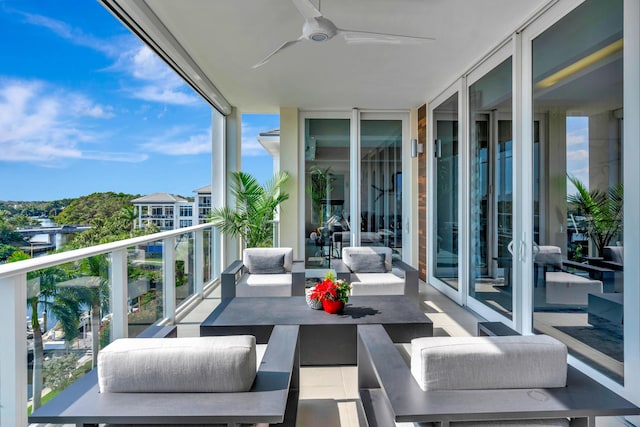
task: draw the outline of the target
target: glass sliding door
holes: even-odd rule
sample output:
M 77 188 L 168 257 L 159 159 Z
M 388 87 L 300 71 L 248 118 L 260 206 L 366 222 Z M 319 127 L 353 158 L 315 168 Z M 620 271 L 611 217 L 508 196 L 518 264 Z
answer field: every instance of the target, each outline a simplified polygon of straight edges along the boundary
M 566 343 L 571 354 L 615 381 L 622 383 L 624 377 L 623 290 L 624 284 L 622 194 L 623 53 L 622 49 L 623 21 L 623 0 L 587 0 L 532 41 L 533 110 L 537 117 L 545 117 L 534 124 L 534 232 L 537 244 L 533 275 L 533 326 L 535 331 L 553 336 Z
M 360 232 L 361 246 L 386 246 L 392 248 L 394 258 L 402 259 L 402 145 L 403 125 L 402 120 L 374 120 L 362 119 L 360 123 L 360 150 L 361 156 L 360 163 L 361 213 Z
M 351 225 L 349 198 L 350 146 L 350 119 L 333 119 L 311 118 L 305 120 L 305 260 L 307 268 L 328 268 L 332 258 L 337 258 L 341 247 L 349 244 L 348 236 Z
M 511 275 L 512 267 L 512 258 L 508 247 L 512 239 L 512 159 L 513 155 L 512 136 L 512 59 L 508 58 L 469 86 L 470 159 L 471 171 L 470 178 L 470 276 L 469 296 L 474 298 L 507 317 L 512 318 L 513 297 Z
M 433 110 L 433 125 L 435 141 L 435 168 L 433 177 L 435 194 L 434 199 L 435 246 L 433 263 L 434 269 L 434 276 L 450 287 L 457 290 L 459 286 L 458 279 L 458 256 L 459 252 L 458 229 L 458 191 L 459 159 L 458 128 L 458 94 L 457 92 Z

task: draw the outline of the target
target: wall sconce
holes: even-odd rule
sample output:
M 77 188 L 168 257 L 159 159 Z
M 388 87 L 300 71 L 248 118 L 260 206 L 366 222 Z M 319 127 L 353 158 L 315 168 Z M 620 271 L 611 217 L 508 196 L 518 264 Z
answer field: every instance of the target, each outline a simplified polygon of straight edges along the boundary
M 424 152 L 424 149 L 423 144 L 419 144 L 417 139 L 412 139 L 411 142 L 411 158 L 415 158 L 420 154 Z

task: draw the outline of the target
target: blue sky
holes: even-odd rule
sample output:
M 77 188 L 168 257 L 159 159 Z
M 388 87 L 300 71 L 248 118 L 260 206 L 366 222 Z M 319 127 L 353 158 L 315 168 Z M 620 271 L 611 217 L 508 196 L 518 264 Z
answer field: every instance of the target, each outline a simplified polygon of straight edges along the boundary
M 580 116 L 566 117 L 566 128 L 567 138 L 566 142 L 567 148 L 567 174 L 579 178 L 589 189 L 589 122 L 588 117 Z M 567 179 L 567 193 L 572 195 L 576 191 L 575 187 Z
M 105 191 L 145 194 L 164 192 L 193 196 L 192 191 L 209 183 L 211 172 L 211 108 L 160 60 L 95 0 L 40 1 L 36 0 L 0 0 L 0 37 L 2 41 L 0 59 L 0 200 L 52 200 Z M 279 117 L 275 115 L 251 115 L 243 117 L 243 168 L 264 183 L 272 174 L 272 160 L 256 139 L 258 132 L 279 128 Z

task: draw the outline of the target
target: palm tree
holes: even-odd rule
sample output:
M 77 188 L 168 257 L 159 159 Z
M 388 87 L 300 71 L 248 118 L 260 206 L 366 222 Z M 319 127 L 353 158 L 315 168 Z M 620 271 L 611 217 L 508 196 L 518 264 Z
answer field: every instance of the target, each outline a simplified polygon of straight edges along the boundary
M 120 215 L 124 220 L 131 224 L 131 235 L 135 230 L 135 225 L 138 218 L 138 214 L 137 210 L 135 206 L 131 205 L 132 206 L 125 206 L 121 208 Z
M 108 305 L 109 291 L 108 285 L 109 281 L 108 276 L 108 262 L 105 254 L 82 259 L 80 267 L 81 275 L 75 279 L 80 279 L 75 287 L 75 292 L 79 300 L 90 307 L 92 346 L 92 365 L 95 369 L 97 365 L 97 357 L 99 349 L 99 333 L 101 322 L 101 311 L 103 305 Z
M 619 183 L 609 188 L 606 192 L 599 190 L 595 190 L 589 191 L 583 183 L 576 177 L 572 176 L 568 176 L 569 181 L 574 185 L 577 191 L 576 193 L 568 196 L 567 200 L 571 208 L 575 209 L 580 214 L 586 216 L 587 226 L 587 230 L 585 234 L 589 237 L 595 246 L 599 257 L 603 255 L 604 247 L 609 245 L 610 241 L 622 231 L 623 223 L 623 184 Z
M 232 173 L 231 190 L 236 199 L 236 205 L 235 210 L 227 206 L 220 208 L 213 208 L 209 216 L 209 220 L 224 233 L 234 237 L 241 236 L 246 247 L 269 247 L 273 245 L 273 220 L 277 209 L 280 204 L 289 198 L 289 194 L 281 190 L 289 178 L 289 174 L 285 172 L 276 173 L 263 188 L 251 174 L 240 171 Z
M 44 325 L 40 325 L 39 314 L 39 308 L 44 306 L 45 310 L 55 315 L 60 322 L 64 333 L 66 343 L 69 344 L 78 334 L 79 303 L 73 294 L 69 289 L 60 289 L 56 286 L 66 278 L 65 272 L 57 266 L 53 266 L 32 273 L 28 273 L 27 278 L 30 283 L 34 285 L 28 294 L 28 301 L 31 312 L 31 326 L 33 333 L 33 350 L 32 391 L 33 398 L 32 405 L 33 409 L 39 408 L 42 402 L 44 351 L 43 333 L 46 328 L 46 319 Z M 9 258 L 8 262 L 13 262 L 28 259 L 28 255 L 18 250 Z
M 323 218 L 322 205 L 322 201 L 327 199 L 327 197 L 333 190 L 333 184 L 336 179 L 331 171 L 331 167 L 324 168 L 324 169 L 314 165 L 311 169 L 310 185 L 306 186 L 306 190 L 309 194 L 312 200 L 312 208 L 314 212 L 317 212 L 317 217 L 319 226 L 323 226 L 325 219 Z

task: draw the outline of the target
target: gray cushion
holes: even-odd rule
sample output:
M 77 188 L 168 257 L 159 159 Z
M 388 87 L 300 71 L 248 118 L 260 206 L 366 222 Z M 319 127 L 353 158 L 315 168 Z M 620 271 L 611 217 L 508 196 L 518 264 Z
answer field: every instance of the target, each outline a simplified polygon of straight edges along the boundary
M 463 427 L 530 427 L 569 427 L 570 424 L 568 419 L 564 418 L 558 418 L 554 419 L 511 420 L 489 421 L 454 422 L 450 422 L 450 426 Z M 417 426 L 422 427 L 436 427 L 431 423 L 418 423 Z
M 98 380 L 100 392 L 239 392 L 250 390 L 256 375 L 256 345 L 254 336 L 245 335 L 239 336 L 178 338 L 133 338 L 117 339 L 98 353 Z
M 243 263 L 250 273 L 254 273 L 253 268 L 252 261 L 256 256 L 261 257 L 272 257 L 273 263 L 272 265 L 277 265 L 280 261 L 280 256 L 284 255 L 283 262 L 280 264 L 284 267 L 284 272 L 291 272 L 293 265 L 293 249 L 285 247 L 279 248 L 247 248 L 243 250 Z M 261 261 L 268 262 L 264 258 L 257 262 L 262 265 Z M 261 275 L 265 273 L 257 273 Z M 273 274 L 279 274 L 278 272 Z
M 286 272 L 284 268 L 284 254 L 263 255 L 251 254 L 247 256 L 249 263 L 248 269 L 251 274 L 281 274 Z
M 624 263 L 624 246 L 605 246 L 603 249 L 603 255 L 604 259 L 610 261 L 622 264 Z
M 283 296 L 291 296 L 292 282 L 292 275 L 287 273 L 285 274 L 244 274 L 237 283 L 236 292 L 236 297 L 260 297 Z
M 504 388 L 529 388 L 562 387 L 566 386 L 567 363 L 567 350 L 565 345 L 554 338 L 544 335 L 527 336 L 465 337 L 438 337 L 420 338 L 412 340 L 411 371 L 418 384 L 425 390 L 493 389 Z
M 342 252 L 342 256 L 344 265 L 348 267 L 351 271 L 355 271 L 352 265 L 352 254 L 384 254 L 384 259 L 385 271 L 389 273 L 392 269 L 392 252 L 391 248 L 387 247 L 379 246 L 365 246 L 361 247 L 343 247 Z
M 350 263 L 352 272 L 359 273 L 386 273 L 385 260 L 385 255 L 377 253 L 368 254 L 354 253 L 350 255 Z
M 562 255 L 560 247 L 554 246 L 539 246 L 539 251 L 535 258 L 535 262 L 540 265 L 550 265 L 558 268 L 562 268 Z

